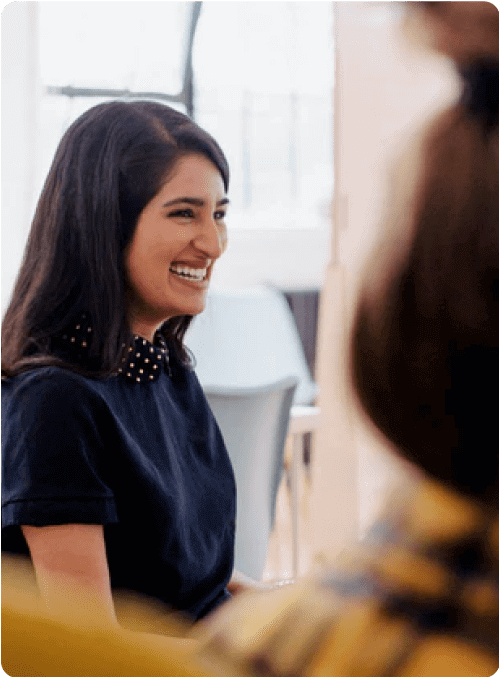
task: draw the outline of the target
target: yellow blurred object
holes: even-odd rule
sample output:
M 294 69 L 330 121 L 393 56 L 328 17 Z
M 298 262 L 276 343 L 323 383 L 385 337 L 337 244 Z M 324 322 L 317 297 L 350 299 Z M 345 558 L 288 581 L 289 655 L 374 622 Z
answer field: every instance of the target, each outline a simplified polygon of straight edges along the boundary
M 210 677 L 210 673 L 200 667 L 192 656 L 193 640 L 185 640 L 185 646 L 177 640 L 171 641 L 171 637 L 185 636 L 186 624 L 172 614 L 164 620 L 153 605 L 135 598 L 122 598 L 118 605 L 121 611 L 117 614 L 125 618 L 127 629 L 98 620 L 94 616 L 91 602 L 83 605 L 80 612 L 72 619 L 48 612 L 38 596 L 35 583 L 28 564 L 23 559 L 2 557 L 2 667 L 9 677 L 125 677 L 136 675 L 143 677 Z M 140 632 L 130 631 L 130 627 L 144 631 Z M 147 634 L 160 631 L 169 634 Z
M 409 529 L 414 533 L 414 537 L 421 541 L 444 542 L 453 538 L 464 537 L 480 528 L 483 518 L 480 509 L 464 497 L 454 492 L 450 493 L 437 482 L 428 481 L 419 493 L 415 496 L 410 517 Z
M 496 515 L 450 489 L 425 479 L 407 486 L 404 492 L 391 501 L 361 542 L 329 565 L 283 590 L 267 593 L 243 593 L 196 627 L 199 660 L 220 677 L 258 677 L 262 675 L 277 677 L 387 677 L 492 677 L 499 665 L 499 597 L 497 587 L 498 561 L 492 554 L 491 538 L 496 536 Z
M 497 674 L 497 658 L 472 646 L 468 643 L 443 637 L 444 638 L 435 638 L 426 642 L 420 649 L 416 651 L 407 664 L 403 677 L 418 677 L 422 675 L 426 677 L 455 677 L 459 675 L 466 675 L 466 677 L 481 677 L 485 675 L 493 677 Z

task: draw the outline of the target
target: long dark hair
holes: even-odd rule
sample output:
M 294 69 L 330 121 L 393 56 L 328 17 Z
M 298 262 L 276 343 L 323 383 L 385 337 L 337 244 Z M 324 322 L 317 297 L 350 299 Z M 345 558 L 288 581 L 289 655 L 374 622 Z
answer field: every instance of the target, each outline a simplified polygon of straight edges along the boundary
M 185 115 L 165 105 L 148 101 L 113 101 L 90 108 L 68 128 L 58 147 L 36 209 L 20 270 L 2 326 L 2 377 L 8 377 L 39 365 L 57 364 L 103 378 L 118 369 L 124 344 L 129 345 L 131 336 L 126 317 L 123 251 L 131 239 L 140 213 L 162 186 L 180 157 L 190 153 L 205 155 L 219 170 L 227 191 L 229 174 L 226 158 L 215 140 Z M 85 366 L 63 361 L 53 350 L 54 339 L 84 313 L 91 317 L 92 331 Z M 166 321 L 160 331 L 173 342 L 182 361 L 189 361 L 182 341 L 192 316 L 179 316 Z
M 499 504 L 499 446 L 497 426 L 499 359 L 499 12 L 488 3 L 422 3 L 426 22 L 439 20 L 432 25 L 438 48 L 453 58 L 464 80 L 461 99 L 437 117 L 427 131 L 422 147 L 419 177 L 411 203 L 407 206 L 408 224 L 400 224 L 410 235 L 398 257 L 371 265 L 358 304 L 351 345 L 353 383 L 361 404 L 375 424 L 403 455 L 433 477 L 496 508 Z M 496 98 L 484 107 L 477 106 L 476 91 L 470 99 L 470 78 L 483 78 L 486 72 L 493 78 L 496 71 Z M 464 38 L 458 35 L 461 21 Z M 373 278 L 378 286 L 373 294 Z

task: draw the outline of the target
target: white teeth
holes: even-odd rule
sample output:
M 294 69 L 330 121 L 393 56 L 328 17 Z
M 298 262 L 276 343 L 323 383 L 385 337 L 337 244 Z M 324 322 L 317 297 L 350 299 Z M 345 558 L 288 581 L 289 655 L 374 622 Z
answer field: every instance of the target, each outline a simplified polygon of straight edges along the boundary
M 183 266 L 170 265 L 170 271 L 180 276 L 196 280 L 201 282 L 205 277 L 207 272 L 207 268 L 199 269 L 195 269 Z

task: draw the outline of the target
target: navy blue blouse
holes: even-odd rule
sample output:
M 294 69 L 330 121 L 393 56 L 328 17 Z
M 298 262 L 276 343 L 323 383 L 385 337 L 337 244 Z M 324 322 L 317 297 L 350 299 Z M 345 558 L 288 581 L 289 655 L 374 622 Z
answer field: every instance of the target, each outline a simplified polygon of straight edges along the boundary
M 159 347 L 137 337 L 119 375 L 96 381 L 59 367 L 40 367 L 11 378 L 2 387 L 3 450 L 2 471 L 2 550 L 29 554 L 19 525 L 48 525 L 76 523 L 103 524 L 112 587 L 131 590 L 156 598 L 195 619 L 201 618 L 230 596 L 225 588 L 232 574 L 235 521 L 235 483 L 231 464 L 219 430 L 195 374 L 172 356 L 169 360 L 166 345 Z

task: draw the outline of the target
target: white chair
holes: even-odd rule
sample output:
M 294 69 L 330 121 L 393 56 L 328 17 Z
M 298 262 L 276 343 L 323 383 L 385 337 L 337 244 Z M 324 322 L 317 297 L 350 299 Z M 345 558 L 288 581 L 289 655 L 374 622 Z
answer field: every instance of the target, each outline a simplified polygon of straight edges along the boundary
M 274 522 L 277 494 L 283 471 L 283 456 L 293 398 L 297 383 L 296 378 L 289 378 L 273 383 L 252 388 L 233 388 L 205 387 L 205 393 L 223 435 L 234 469 L 237 487 L 237 505 L 235 555 L 235 569 L 255 580 L 260 581 L 264 571 L 270 534 Z
M 195 356 L 197 375 L 203 387 L 256 387 L 292 376 L 298 380 L 293 405 L 306 405 L 314 402 L 318 389 L 311 376 L 293 316 L 284 295 L 277 290 L 263 285 L 242 288 L 211 288 L 208 293 L 205 311 L 194 318 L 185 336 L 185 343 Z
M 283 293 L 276 289 L 265 285 L 256 285 L 251 287 L 231 288 L 210 287 L 205 310 L 193 320 L 185 336 L 185 343 L 194 355 L 196 366 L 196 373 L 205 392 L 213 392 L 218 389 L 249 388 L 265 387 L 268 383 L 294 377 L 298 383 L 294 394 L 291 421 L 293 431 L 293 457 L 290 474 L 291 485 L 292 539 L 292 574 L 295 578 L 298 573 L 299 536 L 298 531 L 298 480 L 303 448 L 303 435 L 316 429 L 320 419 L 320 410 L 311 406 L 318 393 L 318 388 L 311 376 L 294 318 Z

